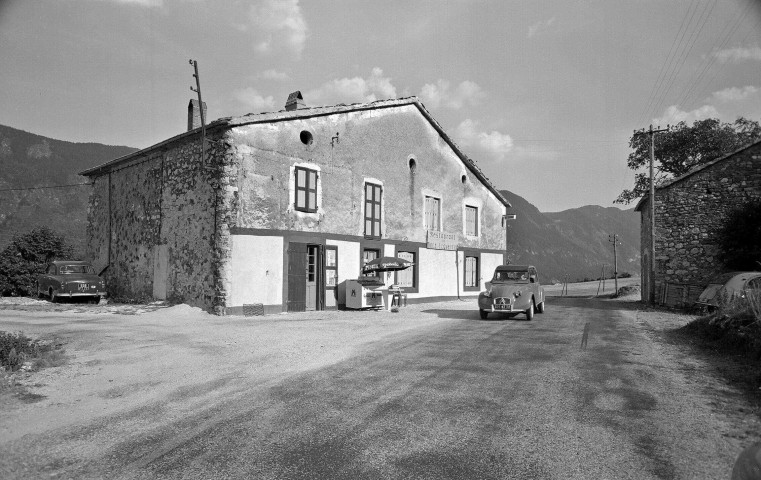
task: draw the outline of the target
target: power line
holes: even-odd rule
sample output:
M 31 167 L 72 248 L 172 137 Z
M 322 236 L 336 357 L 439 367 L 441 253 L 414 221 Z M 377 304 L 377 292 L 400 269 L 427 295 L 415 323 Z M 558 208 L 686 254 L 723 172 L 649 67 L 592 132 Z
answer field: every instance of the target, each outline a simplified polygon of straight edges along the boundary
M 665 76 L 665 72 L 670 66 L 671 58 L 680 47 L 674 48 L 677 44 L 678 37 L 680 46 L 681 44 L 680 34 L 683 39 L 683 30 L 685 25 L 685 21 L 693 8 L 697 3 L 693 2 L 689 7 L 685 13 L 679 28 L 672 42 L 672 44 L 657 76 L 645 107 L 644 108 L 640 115 L 640 124 L 646 119 L 656 95 Z M 669 67 L 666 68 L 667 64 Z M 690 17 L 691 22 L 692 17 Z
M 666 87 L 663 90 L 655 106 L 654 115 L 664 106 L 669 94 L 694 46 L 696 40 L 702 31 L 716 4 L 715 0 L 710 6 L 710 10 L 707 3 L 701 12 L 697 22 L 700 26 L 693 30 L 688 39 L 680 55 L 680 62 L 672 70 L 668 78 Z

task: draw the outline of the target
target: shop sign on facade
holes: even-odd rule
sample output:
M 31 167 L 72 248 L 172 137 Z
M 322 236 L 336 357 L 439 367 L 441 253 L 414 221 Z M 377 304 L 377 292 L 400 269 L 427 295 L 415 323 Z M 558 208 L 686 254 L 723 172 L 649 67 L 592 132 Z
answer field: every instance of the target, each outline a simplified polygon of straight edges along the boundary
M 450 234 L 437 231 L 427 230 L 427 248 L 441 250 L 457 250 L 458 247 L 456 234 Z

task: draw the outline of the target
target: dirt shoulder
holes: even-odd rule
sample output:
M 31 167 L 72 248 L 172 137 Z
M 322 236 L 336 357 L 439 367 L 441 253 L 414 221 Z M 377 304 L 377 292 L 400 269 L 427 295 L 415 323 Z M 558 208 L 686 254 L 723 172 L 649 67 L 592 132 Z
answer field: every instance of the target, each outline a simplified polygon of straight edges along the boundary
M 22 374 L 19 381 L 31 396 L 24 401 L 6 395 L 0 409 L 0 438 L 8 442 L 31 433 L 38 433 L 81 424 L 125 412 L 150 408 L 168 400 L 180 411 L 224 397 L 252 379 L 259 383 L 280 380 L 286 376 L 338 362 L 348 357 L 364 345 L 403 331 L 430 327 L 443 321 L 436 316 L 420 315 L 420 309 L 431 306 L 410 306 L 397 313 L 385 311 L 329 311 L 254 317 L 231 316 L 218 317 L 186 305 L 157 308 L 141 313 L 130 312 L 131 307 L 120 307 L 122 312 L 103 311 L 104 306 L 32 304 L 0 310 L 0 331 L 22 331 L 33 338 L 53 338 L 64 344 L 69 360 L 65 365 Z

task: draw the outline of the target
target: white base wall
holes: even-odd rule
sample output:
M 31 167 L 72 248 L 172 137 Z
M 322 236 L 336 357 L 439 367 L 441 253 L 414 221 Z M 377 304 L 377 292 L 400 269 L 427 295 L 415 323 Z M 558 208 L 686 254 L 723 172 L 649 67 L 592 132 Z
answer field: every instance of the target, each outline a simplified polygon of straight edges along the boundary
M 283 237 L 275 237 L 243 235 L 232 235 L 231 283 L 229 289 L 228 306 L 240 306 L 247 304 L 260 303 L 266 305 L 278 305 L 283 303 L 283 266 L 284 262 L 283 253 Z

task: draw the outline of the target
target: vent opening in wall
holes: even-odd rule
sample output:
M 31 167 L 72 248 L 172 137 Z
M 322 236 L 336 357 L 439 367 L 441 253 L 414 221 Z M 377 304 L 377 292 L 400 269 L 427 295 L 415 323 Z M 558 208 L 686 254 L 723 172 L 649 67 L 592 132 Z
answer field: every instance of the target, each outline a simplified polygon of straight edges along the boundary
M 411 174 L 415 174 L 416 170 L 416 162 L 414 158 L 410 158 L 408 163 L 409 165 L 410 172 Z
M 304 130 L 300 132 L 300 139 L 303 144 L 307 145 L 311 145 L 313 142 L 313 136 L 310 131 Z
M 461 177 L 461 181 L 464 185 L 467 181 L 467 177 L 464 173 Z

